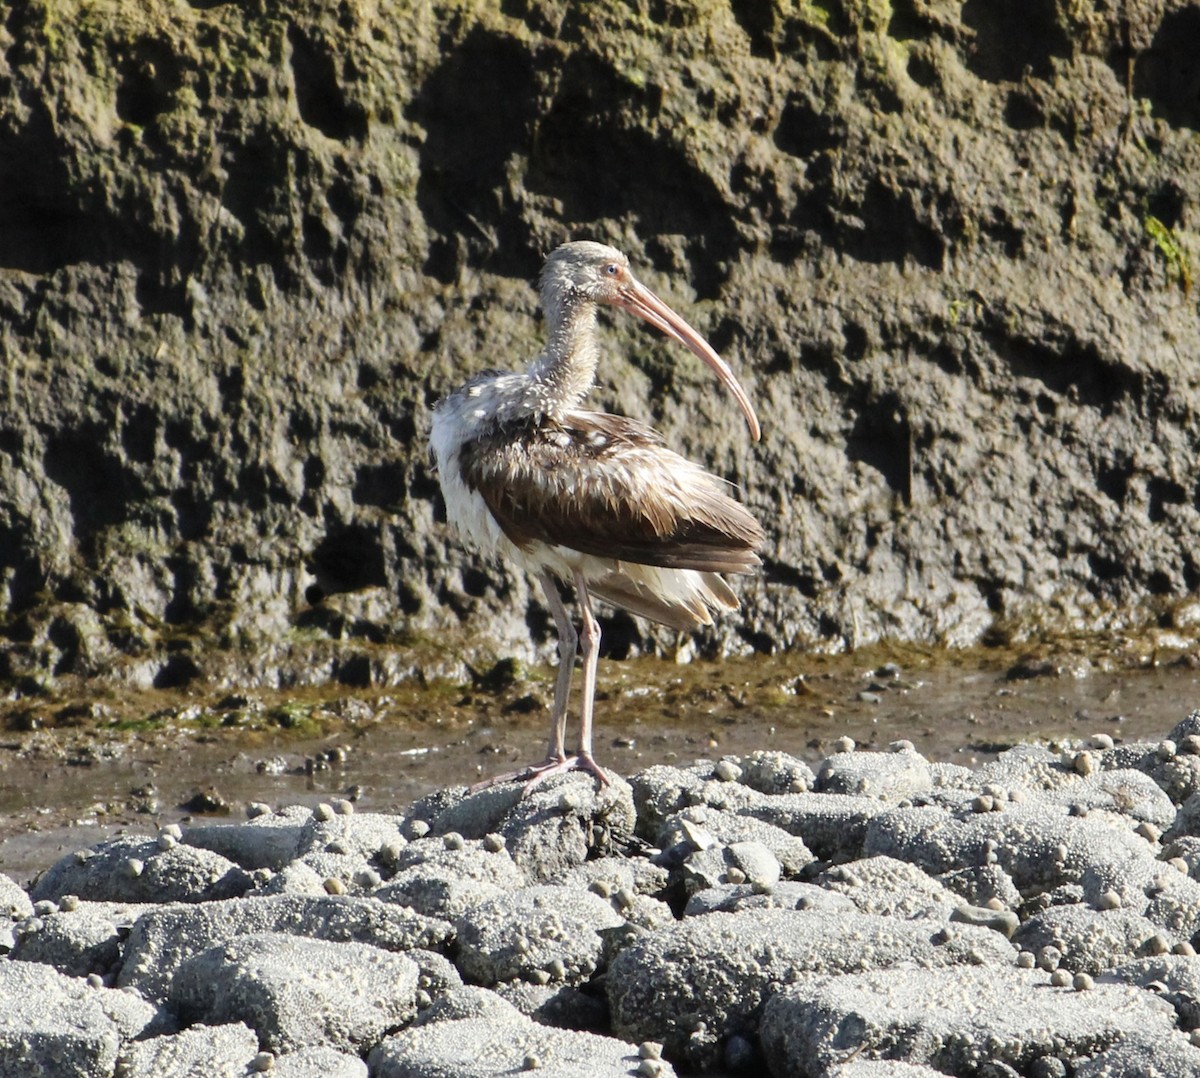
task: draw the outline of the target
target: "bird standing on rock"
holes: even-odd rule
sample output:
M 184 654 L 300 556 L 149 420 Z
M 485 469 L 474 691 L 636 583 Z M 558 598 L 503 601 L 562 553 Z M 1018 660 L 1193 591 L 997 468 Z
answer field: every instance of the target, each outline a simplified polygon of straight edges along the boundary
M 592 610 L 593 597 L 680 631 L 711 624 L 713 611 L 736 609 L 739 601 L 719 573 L 749 573 L 758 567 L 763 531 L 753 516 L 731 496 L 727 482 L 667 448 L 660 434 L 636 420 L 579 407 L 594 383 L 600 350 L 596 337 L 596 313 L 601 304 L 628 310 L 690 349 L 712 369 L 740 406 L 755 442 L 761 431 L 749 398 L 726 363 L 692 327 L 632 275 L 627 257 L 612 247 L 586 240 L 561 245 L 547 257 L 539 285 L 548 334 L 545 347 L 524 372 L 483 371 L 439 402 L 433 410 L 431 445 L 449 520 L 480 552 L 501 554 L 539 579 L 559 633 L 559 656 L 549 749 L 545 760 L 480 785 L 521 779 L 530 785 L 550 775 L 582 768 L 608 783 L 592 752 L 592 724 L 600 629 Z M 579 749 L 568 756 L 565 746 L 567 708 L 575 656 L 581 641 L 583 682 Z M 558 589 L 558 580 L 574 585 L 582 624 L 577 634 Z

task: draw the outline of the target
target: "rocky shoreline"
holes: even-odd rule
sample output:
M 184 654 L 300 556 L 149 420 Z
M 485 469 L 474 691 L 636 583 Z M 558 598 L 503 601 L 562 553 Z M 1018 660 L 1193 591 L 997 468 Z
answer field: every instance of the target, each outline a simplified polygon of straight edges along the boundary
M 549 780 L 523 795 L 520 786 L 439 790 L 396 814 L 358 813 L 348 800 L 277 810 L 252 803 L 242 824 L 167 826 L 155 837 L 118 837 L 63 858 L 26 889 L 0 876 L 0 901 L 12 916 L 1 932 L 0 1073 L 125 1078 L 178 1075 L 479 1076 L 535 1071 L 551 1075 L 955 1076 L 1188 1075 L 1200 1072 L 1200 961 L 1200 712 L 1193 712 L 1163 740 L 1116 744 L 1105 734 L 1061 751 L 1023 744 L 974 769 L 929 761 L 903 741 L 882 752 L 858 751 L 848 738 L 815 767 L 780 752 L 758 752 L 680 767 L 657 765 L 601 790 L 582 774 Z

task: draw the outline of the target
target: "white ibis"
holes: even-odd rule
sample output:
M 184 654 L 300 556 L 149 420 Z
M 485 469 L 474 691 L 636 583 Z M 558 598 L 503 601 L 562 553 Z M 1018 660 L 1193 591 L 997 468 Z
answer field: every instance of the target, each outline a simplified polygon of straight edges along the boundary
M 628 310 L 690 349 L 710 367 L 735 398 L 756 441 L 761 431 L 749 398 L 727 364 L 692 327 L 635 278 L 624 255 L 610 246 L 581 240 L 561 245 L 548 256 L 539 282 L 548 331 L 547 345 L 523 373 L 481 372 L 437 404 L 433 412 L 431 442 L 449 521 L 482 553 L 500 553 L 539 579 L 559 633 L 559 657 L 549 750 L 544 761 L 480 785 L 519 779 L 531 784 L 549 775 L 581 768 L 608 782 L 592 753 L 592 724 L 600 629 L 592 609 L 593 597 L 680 631 L 711 624 L 713 611 L 737 609 L 737 598 L 719 573 L 751 573 L 758 565 L 763 532 L 755 518 L 730 495 L 730 484 L 667 448 L 661 436 L 639 421 L 579 407 L 594 382 L 600 351 L 594 326 L 600 304 Z M 568 698 L 578 643 L 583 642 L 579 749 L 568 756 L 565 745 Z M 558 590 L 558 580 L 574 584 L 582 629 L 577 634 Z

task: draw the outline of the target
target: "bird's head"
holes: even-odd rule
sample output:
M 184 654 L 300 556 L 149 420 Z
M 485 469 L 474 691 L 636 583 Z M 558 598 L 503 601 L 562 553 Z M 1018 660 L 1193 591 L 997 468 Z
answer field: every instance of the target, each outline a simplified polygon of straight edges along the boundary
M 613 247 L 592 241 L 575 241 L 558 246 L 547 258 L 540 279 L 542 305 L 547 318 L 552 323 L 564 317 L 565 309 L 581 302 L 621 308 L 641 318 L 688 348 L 708 365 L 735 398 L 748 424 L 752 440 L 760 439 L 760 427 L 749 397 L 729 367 L 701 335 L 633 275 L 627 257 Z

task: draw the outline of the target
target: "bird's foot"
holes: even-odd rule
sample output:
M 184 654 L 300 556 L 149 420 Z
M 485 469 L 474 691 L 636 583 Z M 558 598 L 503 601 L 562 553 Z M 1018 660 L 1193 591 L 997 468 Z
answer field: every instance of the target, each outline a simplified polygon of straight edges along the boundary
M 596 762 L 589 751 L 572 755 L 550 755 L 542 762 L 484 780 L 470 787 L 470 793 L 475 793 L 494 786 L 516 781 L 524 783 L 523 796 L 529 793 L 535 786 L 548 777 L 577 770 L 589 772 L 597 778 L 603 787 L 610 784 L 607 774 Z

